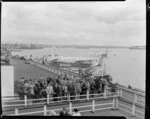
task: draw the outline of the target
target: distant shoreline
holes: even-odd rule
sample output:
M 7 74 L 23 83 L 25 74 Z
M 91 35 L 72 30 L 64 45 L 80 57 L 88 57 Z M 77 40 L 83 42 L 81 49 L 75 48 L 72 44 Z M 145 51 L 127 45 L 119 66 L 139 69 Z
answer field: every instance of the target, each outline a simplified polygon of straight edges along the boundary
M 51 46 L 46 46 L 43 48 L 52 48 L 54 46 L 57 48 L 74 48 L 79 49 L 77 48 L 81 49 L 85 49 L 96 48 L 107 48 L 120 49 L 145 49 L 145 46 L 92 46 L 78 45 L 49 45 Z
M 13 51 L 15 51 L 19 52 L 25 50 L 33 50 L 42 49 L 44 48 L 14 48 Z
M 56 46 L 56 48 L 68 48 L 81 49 L 96 49 L 94 48 L 103 49 L 124 49 L 137 50 L 144 50 L 147 48 L 140 48 L 126 47 L 75 47 L 67 46 L 69 47 Z M 15 52 L 20 52 L 24 50 L 36 50 L 48 48 L 53 48 L 51 47 L 45 47 L 43 48 L 25 48 L 21 49 L 17 48 L 16 50 L 16 48 L 12 50 Z
M 134 49 L 132 50 L 137 49 L 142 50 L 147 48 L 142 47 L 144 48 L 133 47 L 128 48 L 130 49 Z

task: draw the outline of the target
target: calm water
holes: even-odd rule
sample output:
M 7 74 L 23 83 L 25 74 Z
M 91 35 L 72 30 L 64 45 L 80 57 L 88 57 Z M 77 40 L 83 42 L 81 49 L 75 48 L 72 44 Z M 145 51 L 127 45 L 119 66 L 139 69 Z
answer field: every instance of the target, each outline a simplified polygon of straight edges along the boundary
M 110 54 L 105 61 L 106 68 L 106 72 L 112 76 L 114 82 L 117 82 L 125 86 L 130 85 L 133 87 L 145 90 L 145 69 L 146 63 L 145 59 L 146 55 L 145 49 L 140 50 L 120 49 L 108 49 L 109 54 Z M 55 50 L 56 54 L 63 56 L 90 56 L 89 52 L 94 52 L 96 53 L 101 52 L 105 52 L 106 49 L 99 48 L 91 49 L 83 49 L 65 48 L 58 48 Z M 25 55 L 29 56 L 31 53 L 33 57 L 42 57 L 43 55 L 47 55 L 52 54 L 52 48 L 43 48 L 45 49 L 31 50 L 24 50 L 20 52 L 13 52 L 14 56 L 15 54 L 19 54 L 21 56 L 25 56 Z

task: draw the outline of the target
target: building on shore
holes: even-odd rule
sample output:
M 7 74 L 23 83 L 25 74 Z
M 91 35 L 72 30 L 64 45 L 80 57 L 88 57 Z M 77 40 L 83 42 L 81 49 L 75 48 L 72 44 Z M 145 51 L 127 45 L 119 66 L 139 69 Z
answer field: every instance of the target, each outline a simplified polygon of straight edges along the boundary
M 9 96 L 14 96 L 14 66 L 12 66 L 9 64 L 3 61 L 1 61 L 1 95 L 2 97 Z

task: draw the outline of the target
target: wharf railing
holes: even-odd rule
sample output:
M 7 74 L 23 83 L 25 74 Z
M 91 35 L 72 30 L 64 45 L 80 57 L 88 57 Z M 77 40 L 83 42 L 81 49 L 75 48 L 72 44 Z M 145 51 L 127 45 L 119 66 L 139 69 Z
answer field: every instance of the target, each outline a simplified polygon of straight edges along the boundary
M 112 95 L 114 96 L 108 96 L 114 99 L 110 101 L 112 102 L 107 103 L 109 102 L 105 102 L 101 104 L 96 104 L 96 100 L 94 98 L 90 101 L 88 101 L 92 103 L 89 105 L 77 106 L 73 106 L 73 102 L 70 101 L 68 106 L 67 110 L 69 110 L 69 114 L 71 115 L 72 114 L 72 110 L 75 108 L 80 108 L 78 109 L 87 108 L 89 107 L 91 109 L 78 111 L 82 113 L 83 112 L 88 112 L 90 111 L 95 112 L 97 110 L 101 110 L 112 109 L 116 109 L 117 95 Z M 43 116 L 47 116 L 48 113 L 52 111 L 56 112 L 55 116 L 56 114 L 56 116 L 60 114 L 59 113 L 62 109 L 63 108 L 49 110 L 46 108 L 49 108 L 45 105 L 44 105 L 42 110 L 38 111 L 29 112 L 23 113 L 19 113 L 19 109 L 17 108 L 15 108 L 15 114 L 11 114 L 7 116 L 13 116 L 17 115 L 16 116 L 21 115 L 25 115 L 40 114 L 38 113 L 45 115 Z M 95 108 L 99 106 L 106 106 L 108 107 L 97 108 Z
M 30 60 L 30 64 L 37 67 L 45 70 L 55 74 L 58 75 L 62 74 L 66 74 L 70 77 L 79 77 L 79 74 L 72 71 L 67 70 L 63 69 L 61 69 L 51 66 L 47 66 L 35 61 L 31 62 Z
M 85 100 L 90 101 L 88 100 L 96 98 L 99 99 L 104 99 L 111 98 L 109 97 L 115 94 L 115 93 L 110 92 L 109 94 L 105 89 L 104 93 L 98 93 L 90 94 L 88 89 L 86 93 L 86 94 L 82 95 L 77 95 L 77 94 L 74 96 L 73 96 L 69 94 L 65 96 L 57 97 L 52 97 L 52 95 L 47 95 L 47 97 L 46 98 L 32 99 L 27 99 L 27 95 L 24 95 L 24 100 L 2 100 L 2 106 L 3 108 L 8 107 L 26 107 L 31 104 L 31 103 L 32 102 L 39 101 L 43 101 L 45 102 L 33 103 L 32 104 L 33 105 L 35 105 L 46 104 L 44 103 L 48 104 L 62 102 L 78 101 Z M 59 101 L 53 101 L 57 99 Z M 18 104 L 18 103 L 22 103 L 20 104 Z M 15 103 L 16 103 L 17 103 L 16 105 Z M 73 98 L 75 99 L 72 99 Z
M 121 110 L 130 114 L 131 114 L 132 117 L 136 117 L 135 116 L 140 118 L 144 118 L 145 114 L 145 93 L 143 92 L 133 91 L 135 90 L 125 88 L 123 87 L 118 87 L 120 94 L 119 102 L 118 103 L 117 108 Z M 120 102 L 124 102 L 125 101 L 128 103 L 122 103 Z
M 136 116 L 140 118 L 144 118 L 145 106 L 144 94 L 136 94 L 138 93 L 129 89 L 119 88 L 116 93 L 106 93 L 106 90 L 104 93 L 100 94 L 89 94 L 89 92 L 88 90 L 86 95 L 80 95 L 70 96 L 71 95 L 60 97 L 49 98 L 49 96 L 47 96 L 47 98 L 42 99 L 38 99 L 37 100 L 41 100 L 45 100 L 47 104 L 51 104 L 57 102 L 58 105 L 58 102 L 62 102 L 67 101 L 69 104 L 69 108 L 68 108 L 70 113 L 72 112 L 71 110 L 76 107 L 72 107 L 72 103 L 76 101 L 86 100 L 87 102 L 92 101 L 92 105 L 88 105 L 82 106 L 77 107 L 77 108 L 92 107 L 92 109 L 88 110 L 83 110 L 79 112 L 87 112 L 92 110 L 93 112 L 97 110 L 112 109 L 118 109 L 130 114 L 132 117 Z M 16 106 L 15 110 L 15 114 L 13 115 L 29 115 L 39 113 L 44 113 L 44 115 L 47 115 L 48 111 L 49 112 L 51 111 L 46 109 L 48 108 L 45 105 L 45 103 L 40 103 L 40 104 L 44 104 L 44 110 L 40 111 L 24 113 L 19 113 L 19 110 Z M 95 104 L 95 101 L 101 101 L 97 99 L 103 99 L 103 101 L 107 99 L 113 100 L 113 102 L 112 103 L 99 104 Z M 32 99 L 27 100 L 27 98 L 25 98 L 23 106 L 27 106 L 28 104 L 27 102 L 32 100 L 32 101 L 36 99 Z M 51 101 L 55 98 L 62 98 L 60 99 L 66 98 L 66 100 Z M 105 105 L 106 107 L 107 108 L 96 108 L 98 109 L 94 108 L 97 107 L 99 105 Z M 63 109 L 57 109 L 52 111 L 56 111 L 56 112 L 61 110 Z M 112 104 L 112 106 L 111 107 L 107 107 L 107 106 L 108 104 Z M 3 105 L 3 107 L 8 107 L 5 105 Z M 74 97 L 74 99 L 70 99 L 73 97 Z M 85 98 L 81 98 L 82 97 L 84 97 Z M 38 106 L 39 103 L 37 103 Z M 81 97 L 79 98 L 79 96 Z M 19 106 L 18 104 L 17 106 Z M 4 103 L 4 100 L 3 101 Z

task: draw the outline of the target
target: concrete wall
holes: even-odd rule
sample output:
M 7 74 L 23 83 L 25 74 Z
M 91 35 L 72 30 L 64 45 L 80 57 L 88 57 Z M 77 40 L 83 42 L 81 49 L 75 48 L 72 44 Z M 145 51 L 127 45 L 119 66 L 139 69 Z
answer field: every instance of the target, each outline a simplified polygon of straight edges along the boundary
M 4 96 L 14 96 L 14 67 L 9 65 L 2 65 L 1 68 L 1 92 L 2 96 L 1 94 L 2 98 Z

